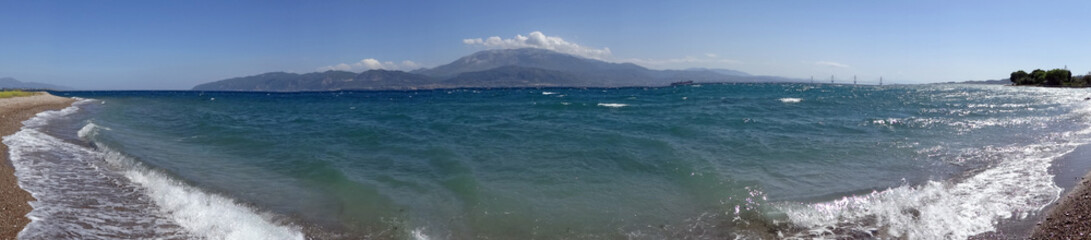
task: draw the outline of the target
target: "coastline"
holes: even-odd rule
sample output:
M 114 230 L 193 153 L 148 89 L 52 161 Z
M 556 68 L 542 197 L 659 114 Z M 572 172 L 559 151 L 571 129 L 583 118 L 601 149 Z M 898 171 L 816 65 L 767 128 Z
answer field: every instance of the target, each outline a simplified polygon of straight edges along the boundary
M 993 235 L 983 238 L 970 238 L 974 239 L 1024 239 L 1030 237 L 1033 230 L 1035 239 L 1064 239 L 1063 235 L 1055 234 L 1071 234 L 1068 238 L 1079 239 L 1080 231 L 1073 232 L 1068 226 L 1062 225 L 1047 227 L 1046 222 L 1047 216 L 1051 219 L 1060 219 L 1053 216 L 1056 215 L 1063 216 L 1066 210 L 1073 207 L 1061 203 L 1069 202 L 1073 196 L 1091 196 L 1091 188 L 1087 187 L 1091 184 L 1091 172 L 1087 172 L 1091 168 L 1091 145 L 1084 145 L 1054 161 L 1049 170 L 1056 176 L 1055 182 L 1065 190 L 1059 199 L 1038 213 L 1027 218 L 1028 223 L 1020 223 L 1017 231 L 1002 232 L 1011 228 L 1001 228 L 999 233 L 1007 233 L 1007 235 Z M 36 110 L 10 110 L 7 99 L 0 99 L 0 123 L 4 123 L 1 136 L 6 136 L 18 131 L 22 126 L 21 122 L 26 119 L 32 117 L 39 112 L 50 109 Z M 0 239 L 9 239 L 14 238 L 26 223 L 25 212 L 19 215 L 8 214 L 6 204 L 4 210 L 0 212 L 0 222 L 9 216 L 19 216 L 24 222 L 16 227 L 9 235 L 6 228 L 8 225 L 5 221 L 0 233 Z M 8 152 L 6 146 L 0 145 L 0 170 L 8 169 L 9 171 L 1 172 L 0 180 L 6 177 L 11 178 L 10 163 L 7 156 Z M 8 115 L 17 111 L 22 111 L 25 116 L 14 122 L 15 130 L 8 131 L 8 124 L 12 122 Z M 1091 210 L 1087 209 L 1088 200 L 1082 200 L 1084 206 L 1083 213 L 1091 213 Z M 0 200 L 0 204 L 10 200 L 5 197 Z M 63 98 L 70 105 L 73 100 Z M 8 196 L 6 191 L 2 191 L 3 196 Z M 63 109 L 63 105 L 53 109 Z M 1065 223 L 1062 218 L 1058 223 Z M 1045 231 L 1046 235 L 1038 234 Z M 1040 226 L 1034 226 L 1041 221 Z M 1086 214 L 1078 216 L 1091 216 Z M 1047 238 L 1040 236 L 1053 236 Z M 1088 234 L 1087 230 L 1082 232 Z
M 1062 198 L 1058 204 L 1052 209 L 1033 231 L 1029 239 L 1085 239 L 1091 237 L 1091 173 L 1084 176 L 1074 190 Z
M 1064 187 L 1072 187 L 1064 195 L 1039 218 L 1036 225 L 1029 235 L 1028 239 L 1084 239 L 1091 238 L 1091 170 L 1083 174 L 1070 172 L 1078 170 L 1086 170 L 1091 164 L 1087 159 L 1091 159 L 1091 146 L 1081 146 L 1081 148 L 1087 147 L 1090 149 L 1076 149 L 1082 154 L 1075 154 L 1068 164 L 1057 166 L 1058 176 L 1057 182 Z M 1069 170 L 1065 175 L 1064 170 Z
M 1091 205 L 1091 160 L 1091 144 L 1081 146 L 1053 161 L 1049 169 L 1050 173 L 1054 175 L 1053 182 L 1063 189 L 1060 198 L 1044 207 L 1040 212 L 1025 219 L 1005 219 L 998 222 L 996 231 L 987 232 L 968 238 L 972 240 L 999 239 L 1086 239 L 1091 233 Z M 1083 222 L 1078 221 L 1082 216 Z M 1065 216 L 1066 212 L 1070 216 Z
M 32 210 L 28 202 L 35 200 L 30 194 L 19 187 L 10 161 L 8 157 L 9 151 L 6 145 L 0 144 L 0 195 L 4 196 L 0 201 L 0 239 L 15 239 L 17 235 L 30 220 L 24 216 Z M 39 112 L 62 109 L 71 105 L 76 100 L 69 98 L 58 97 L 44 92 L 31 96 L 7 98 L 0 99 L 0 136 L 7 136 L 13 134 L 22 128 L 22 122 L 34 116 Z

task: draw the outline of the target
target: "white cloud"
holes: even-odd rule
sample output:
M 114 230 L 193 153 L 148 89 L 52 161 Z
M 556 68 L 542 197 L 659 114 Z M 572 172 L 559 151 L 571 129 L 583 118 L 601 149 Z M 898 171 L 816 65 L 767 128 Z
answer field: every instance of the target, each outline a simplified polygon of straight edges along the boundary
M 704 53 L 702 57 L 687 56 L 682 58 L 659 59 L 633 58 L 622 59 L 614 58 L 610 49 L 605 47 L 600 49 L 585 46 L 572 42 L 567 41 L 560 37 L 546 35 L 539 31 L 534 31 L 525 36 L 519 35 L 506 39 L 496 36 L 481 38 L 463 39 L 462 42 L 467 45 L 483 46 L 492 49 L 539 48 L 594 59 L 613 62 L 629 62 L 651 68 L 686 67 L 702 66 L 709 67 L 718 67 L 729 64 L 739 64 L 738 60 L 724 59 L 713 53 Z
M 401 66 L 405 68 L 407 70 L 411 70 L 420 68 L 420 65 L 414 62 L 407 60 L 401 62 Z
M 350 65 L 343 63 L 332 66 L 328 66 L 323 68 L 319 68 L 320 71 L 331 70 L 350 71 L 352 70 L 352 67 Z
M 464 39 L 461 41 L 467 45 L 478 45 L 493 49 L 535 48 L 539 48 L 593 59 L 604 60 L 608 60 L 612 54 L 610 48 L 604 48 L 598 49 L 580 45 L 572 42 L 569 42 L 557 36 L 548 36 L 539 31 L 534 31 L 525 36 L 521 35 L 517 35 L 513 38 L 503 39 L 498 36 L 494 36 L 483 39 L 482 38 Z
M 664 69 L 673 68 L 708 67 L 723 67 L 727 65 L 739 64 L 740 61 L 722 58 L 714 53 L 702 53 L 699 57 L 689 56 L 678 58 L 659 59 L 637 58 L 614 58 L 610 49 L 606 47 L 600 49 L 585 46 L 565 40 L 557 36 L 548 36 L 539 31 L 534 31 L 525 36 L 517 34 L 512 38 L 505 39 L 498 36 L 483 38 L 462 39 L 462 43 L 467 45 L 482 46 L 486 48 L 493 49 L 539 48 L 582 57 L 611 62 L 628 62 L 650 68 Z
M 844 64 L 835 62 L 827 61 L 819 61 L 814 63 L 815 65 L 828 67 L 843 68 L 848 68 L 851 66 Z
M 376 69 L 393 70 L 411 70 L 419 68 L 421 66 L 414 62 L 407 60 L 397 63 L 390 61 L 383 62 L 373 58 L 367 58 L 354 63 L 342 63 L 318 68 L 317 71 L 327 71 L 331 70 L 348 71 L 359 72 Z
M 549 36 L 539 31 L 533 31 L 526 35 L 519 34 L 507 39 L 496 36 L 481 38 L 462 39 L 462 44 L 494 49 L 538 48 L 593 59 L 617 63 L 627 62 L 655 69 L 678 69 L 696 67 L 703 67 L 718 68 L 742 63 L 732 59 L 722 58 L 716 53 L 701 53 L 697 55 L 677 58 L 656 59 L 646 58 L 615 58 L 609 47 L 595 48 L 568 41 L 558 36 Z M 343 63 L 317 68 L 318 71 L 337 70 L 359 72 L 376 69 L 399 70 L 407 71 L 422 68 L 420 64 L 408 60 L 399 62 L 387 61 L 382 61 L 372 58 L 368 58 L 352 63 Z M 838 66 L 848 67 L 847 65 L 832 63 Z

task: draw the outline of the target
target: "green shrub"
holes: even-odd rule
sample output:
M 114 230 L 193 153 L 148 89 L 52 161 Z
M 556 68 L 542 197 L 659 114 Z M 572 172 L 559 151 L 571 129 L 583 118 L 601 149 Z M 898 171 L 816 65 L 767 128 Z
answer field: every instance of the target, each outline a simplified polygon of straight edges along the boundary
M 14 97 L 29 96 L 34 95 L 37 93 L 31 92 L 27 92 L 19 90 L 9 90 L 7 91 L 0 91 L 0 98 L 7 98 Z

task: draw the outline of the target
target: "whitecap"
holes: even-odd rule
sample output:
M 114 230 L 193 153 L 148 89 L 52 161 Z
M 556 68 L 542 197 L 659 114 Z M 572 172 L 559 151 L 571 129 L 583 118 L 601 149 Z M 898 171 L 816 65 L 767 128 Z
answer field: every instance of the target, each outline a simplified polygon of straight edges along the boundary
M 78 129 L 77 136 L 81 139 L 87 139 L 92 135 L 97 133 L 98 129 L 103 129 L 110 130 L 97 125 L 92 122 L 90 122 L 87 124 L 79 130 Z
M 598 103 L 597 106 L 607 107 L 614 108 L 619 108 L 628 106 L 628 104 L 616 103 Z
M 778 100 L 784 103 L 798 103 L 802 101 L 802 99 L 800 98 L 781 98 Z

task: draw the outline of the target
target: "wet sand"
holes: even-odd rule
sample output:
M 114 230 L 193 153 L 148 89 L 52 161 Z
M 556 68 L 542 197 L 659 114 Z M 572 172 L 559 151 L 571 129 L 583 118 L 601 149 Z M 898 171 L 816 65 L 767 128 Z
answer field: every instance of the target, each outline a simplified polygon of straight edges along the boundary
M 17 235 L 29 221 L 25 216 L 31 209 L 27 202 L 35 200 L 30 194 L 20 188 L 14 175 L 14 170 L 8 158 L 8 147 L 0 143 L 0 197 L 0 219 L 0 239 L 15 239 Z M 6 136 L 16 133 L 22 126 L 22 122 L 43 111 L 62 109 L 71 105 L 75 100 L 68 98 L 57 97 L 46 93 L 41 93 L 33 96 L 6 98 L 0 99 L 0 136 Z
M 1084 145 L 1054 161 L 1049 170 L 1054 176 L 1054 183 L 1064 190 L 1060 199 L 1044 207 L 1040 213 L 1032 215 L 1025 219 L 1005 219 L 1000 221 L 996 231 L 988 232 L 971 237 L 970 240 L 983 240 L 1006 239 L 1016 240 L 1029 239 L 1091 239 L 1087 226 L 1091 226 L 1091 209 L 1089 205 L 1091 201 L 1091 192 L 1091 163 L 1091 145 Z M 1080 235 L 1082 231 L 1084 235 Z
M 1066 179 L 1060 179 L 1059 183 L 1067 180 L 1075 183 L 1071 191 L 1060 199 L 1056 205 L 1051 208 L 1037 224 L 1034 230 L 1031 232 L 1030 239 L 1091 239 L 1091 171 L 1080 177 L 1067 176 L 1063 178 L 1071 178 L 1070 180 Z M 1079 165 L 1086 165 L 1091 164 L 1091 154 L 1083 154 L 1079 156 Z M 1078 169 L 1080 166 L 1072 166 Z

